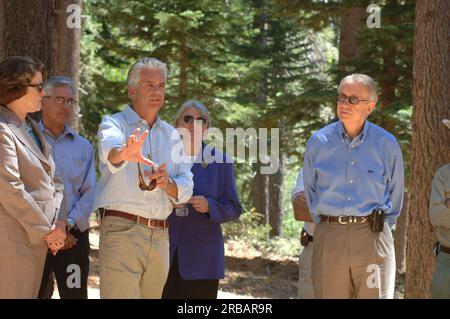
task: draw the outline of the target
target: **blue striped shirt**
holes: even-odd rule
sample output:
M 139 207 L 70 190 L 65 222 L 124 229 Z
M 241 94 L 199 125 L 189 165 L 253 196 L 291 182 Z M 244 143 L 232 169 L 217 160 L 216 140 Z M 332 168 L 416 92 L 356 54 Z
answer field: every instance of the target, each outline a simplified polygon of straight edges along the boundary
M 402 154 L 399 146 L 394 136 L 378 126 L 366 121 L 362 131 L 358 136 L 351 140 L 346 134 L 342 122 L 338 121 L 321 129 L 311 136 L 308 142 L 304 160 L 304 182 L 306 199 L 315 223 L 320 222 L 320 215 L 338 216 L 342 215 L 357 216 L 367 216 L 376 208 L 380 208 L 386 211 L 388 224 L 392 226 L 400 213 L 403 199 L 404 181 L 404 174 Z

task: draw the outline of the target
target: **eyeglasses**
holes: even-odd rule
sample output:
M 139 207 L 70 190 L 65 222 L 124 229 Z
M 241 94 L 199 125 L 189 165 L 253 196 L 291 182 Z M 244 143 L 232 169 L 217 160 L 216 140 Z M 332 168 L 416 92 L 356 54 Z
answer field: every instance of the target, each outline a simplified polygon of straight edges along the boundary
M 339 94 L 337 97 L 337 100 L 342 103 L 345 103 L 348 99 L 349 104 L 353 105 L 357 105 L 361 102 L 366 101 L 370 101 L 366 99 L 367 100 L 359 99 L 359 98 L 355 96 L 351 96 L 347 97 L 347 96 L 343 94 Z
M 151 191 L 155 189 L 156 187 L 156 179 L 151 180 L 149 184 L 147 185 L 145 181 L 144 177 L 142 173 L 140 163 L 137 163 L 138 167 L 138 168 L 139 188 L 143 191 Z M 155 172 L 154 171 L 152 166 L 151 169 L 151 173 Z
M 204 126 L 206 123 L 206 119 L 202 117 L 195 118 L 191 115 L 186 115 L 183 117 L 183 121 L 187 124 L 190 124 L 194 122 L 194 120 L 197 121 L 201 121 Z
M 63 97 L 55 96 L 44 96 L 44 98 L 53 98 L 55 99 L 57 104 L 60 105 L 67 105 L 70 107 L 72 107 L 74 105 L 76 105 L 77 101 L 71 98 L 67 99 Z
M 39 93 L 42 92 L 43 88 L 43 84 L 41 83 L 39 84 L 30 84 L 27 86 L 36 88 Z

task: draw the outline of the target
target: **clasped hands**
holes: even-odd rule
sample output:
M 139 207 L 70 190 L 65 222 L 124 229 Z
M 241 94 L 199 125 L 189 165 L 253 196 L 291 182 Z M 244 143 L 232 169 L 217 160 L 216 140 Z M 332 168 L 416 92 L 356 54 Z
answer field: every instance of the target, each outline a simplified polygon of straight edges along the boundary
M 65 250 L 73 248 L 77 243 L 78 239 L 71 234 L 67 232 L 66 224 L 63 220 L 58 220 L 53 226 L 52 224 L 51 230 L 44 238 L 47 245 L 53 255 L 56 255 L 59 250 Z

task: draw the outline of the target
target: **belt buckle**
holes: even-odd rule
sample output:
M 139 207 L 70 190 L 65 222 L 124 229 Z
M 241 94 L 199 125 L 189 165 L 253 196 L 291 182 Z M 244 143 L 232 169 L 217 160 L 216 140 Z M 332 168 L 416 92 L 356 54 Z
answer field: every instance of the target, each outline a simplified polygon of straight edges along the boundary
M 346 220 L 344 223 L 343 219 L 347 217 L 349 216 L 347 216 L 342 215 L 338 217 L 338 220 L 339 224 L 346 225 L 344 224 L 348 224 L 348 223 Z
M 152 226 L 151 223 L 152 219 L 149 218 L 147 221 L 147 224 L 148 228 L 155 229 L 159 227 Z

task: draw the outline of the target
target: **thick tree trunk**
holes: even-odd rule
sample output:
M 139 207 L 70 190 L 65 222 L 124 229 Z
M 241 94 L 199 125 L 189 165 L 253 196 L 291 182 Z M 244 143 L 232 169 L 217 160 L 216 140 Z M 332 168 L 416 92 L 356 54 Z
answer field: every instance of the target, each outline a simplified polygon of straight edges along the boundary
M 56 20 L 55 18 L 56 0 L 0 0 L 0 7 L 4 18 L 0 21 L 2 31 L 0 34 L 0 59 L 13 55 L 24 55 L 39 58 L 45 65 L 49 75 L 54 75 L 56 62 L 55 47 L 56 49 Z
M 271 229 L 269 235 L 272 238 L 281 235 L 281 230 L 284 213 L 283 206 L 283 195 L 284 173 L 284 164 L 285 160 L 283 156 L 284 155 L 280 155 L 279 162 L 279 169 L 276 173 L 269 175 L 269 222 Z
M 67 13 L 67 6 L 73 4 L 81 6 L 82 0 L 0 0 L 0 59 L 13 55 L 24 55 L 39 58 L 45 65 L 47 77 L 57 75 L 65 75 L 79 82 L 80 32 L 80 28 L 72 28 L 66 23 L 71 12 Z M 72 124 L 75 129 L 79 130 L 79 108 L 74 108 Z M 39 120 L 39 113 L 32 116 Z M 78 101 L 78 91 L 75 97 Z
M 357 36 L 359 31 L 364 25 L 364 19 L 366 16 L 366 8 L 362 7 L 349 7 L 344 10 L 341 16 L 340 27 L 339 56 L 339 66 L 340 70 L 346 73 L 350 71 L 347 66 L 347 61 L 350 61 L 359 57 L 361 53 L 360 49 L 357 42 Z
M 71 18 L 73 11 L 67 12 L 68 5 L 77 5 L 81 10 L 82 0 L 59 0 L 58 3 L 56 22 L 58 33 L 56 44 L 56 57 L 55 74 L 66 76 L 74 80 L 77 85 L 77 89 L 75 93 L 75 99 L 79 102 L 79 81 L 80 75 L 79 71 L 80 53 L 80 38 L 81 28 L 72 25 L 73 20 Z M 73 108 L 71 123 L 71 125 L 76 131 L 80 131 L 80 127 L 79 106 Z M 68 24 L 68 19 L 70 20 Z
M 413 124 L 411 170 L 411 202 L 410 200 L 407 257 L 407 265 L 405 298 L 430 298 L 430 285 L 434 264 L 432 249 L 435 239 L 429 218 L 429 202 L 431 183 L 432 178 L 437 168 L 449 161 L 449 148 L 450 134 L 448 129 L 441 124 L 441 119 L 450 117 L 450 83 L 448 79 L 450 72 L 450 43 L 449 39 L 450 31 L 450 0 L 416 0 L 416 26 L 414 44 L 413 93 Z

